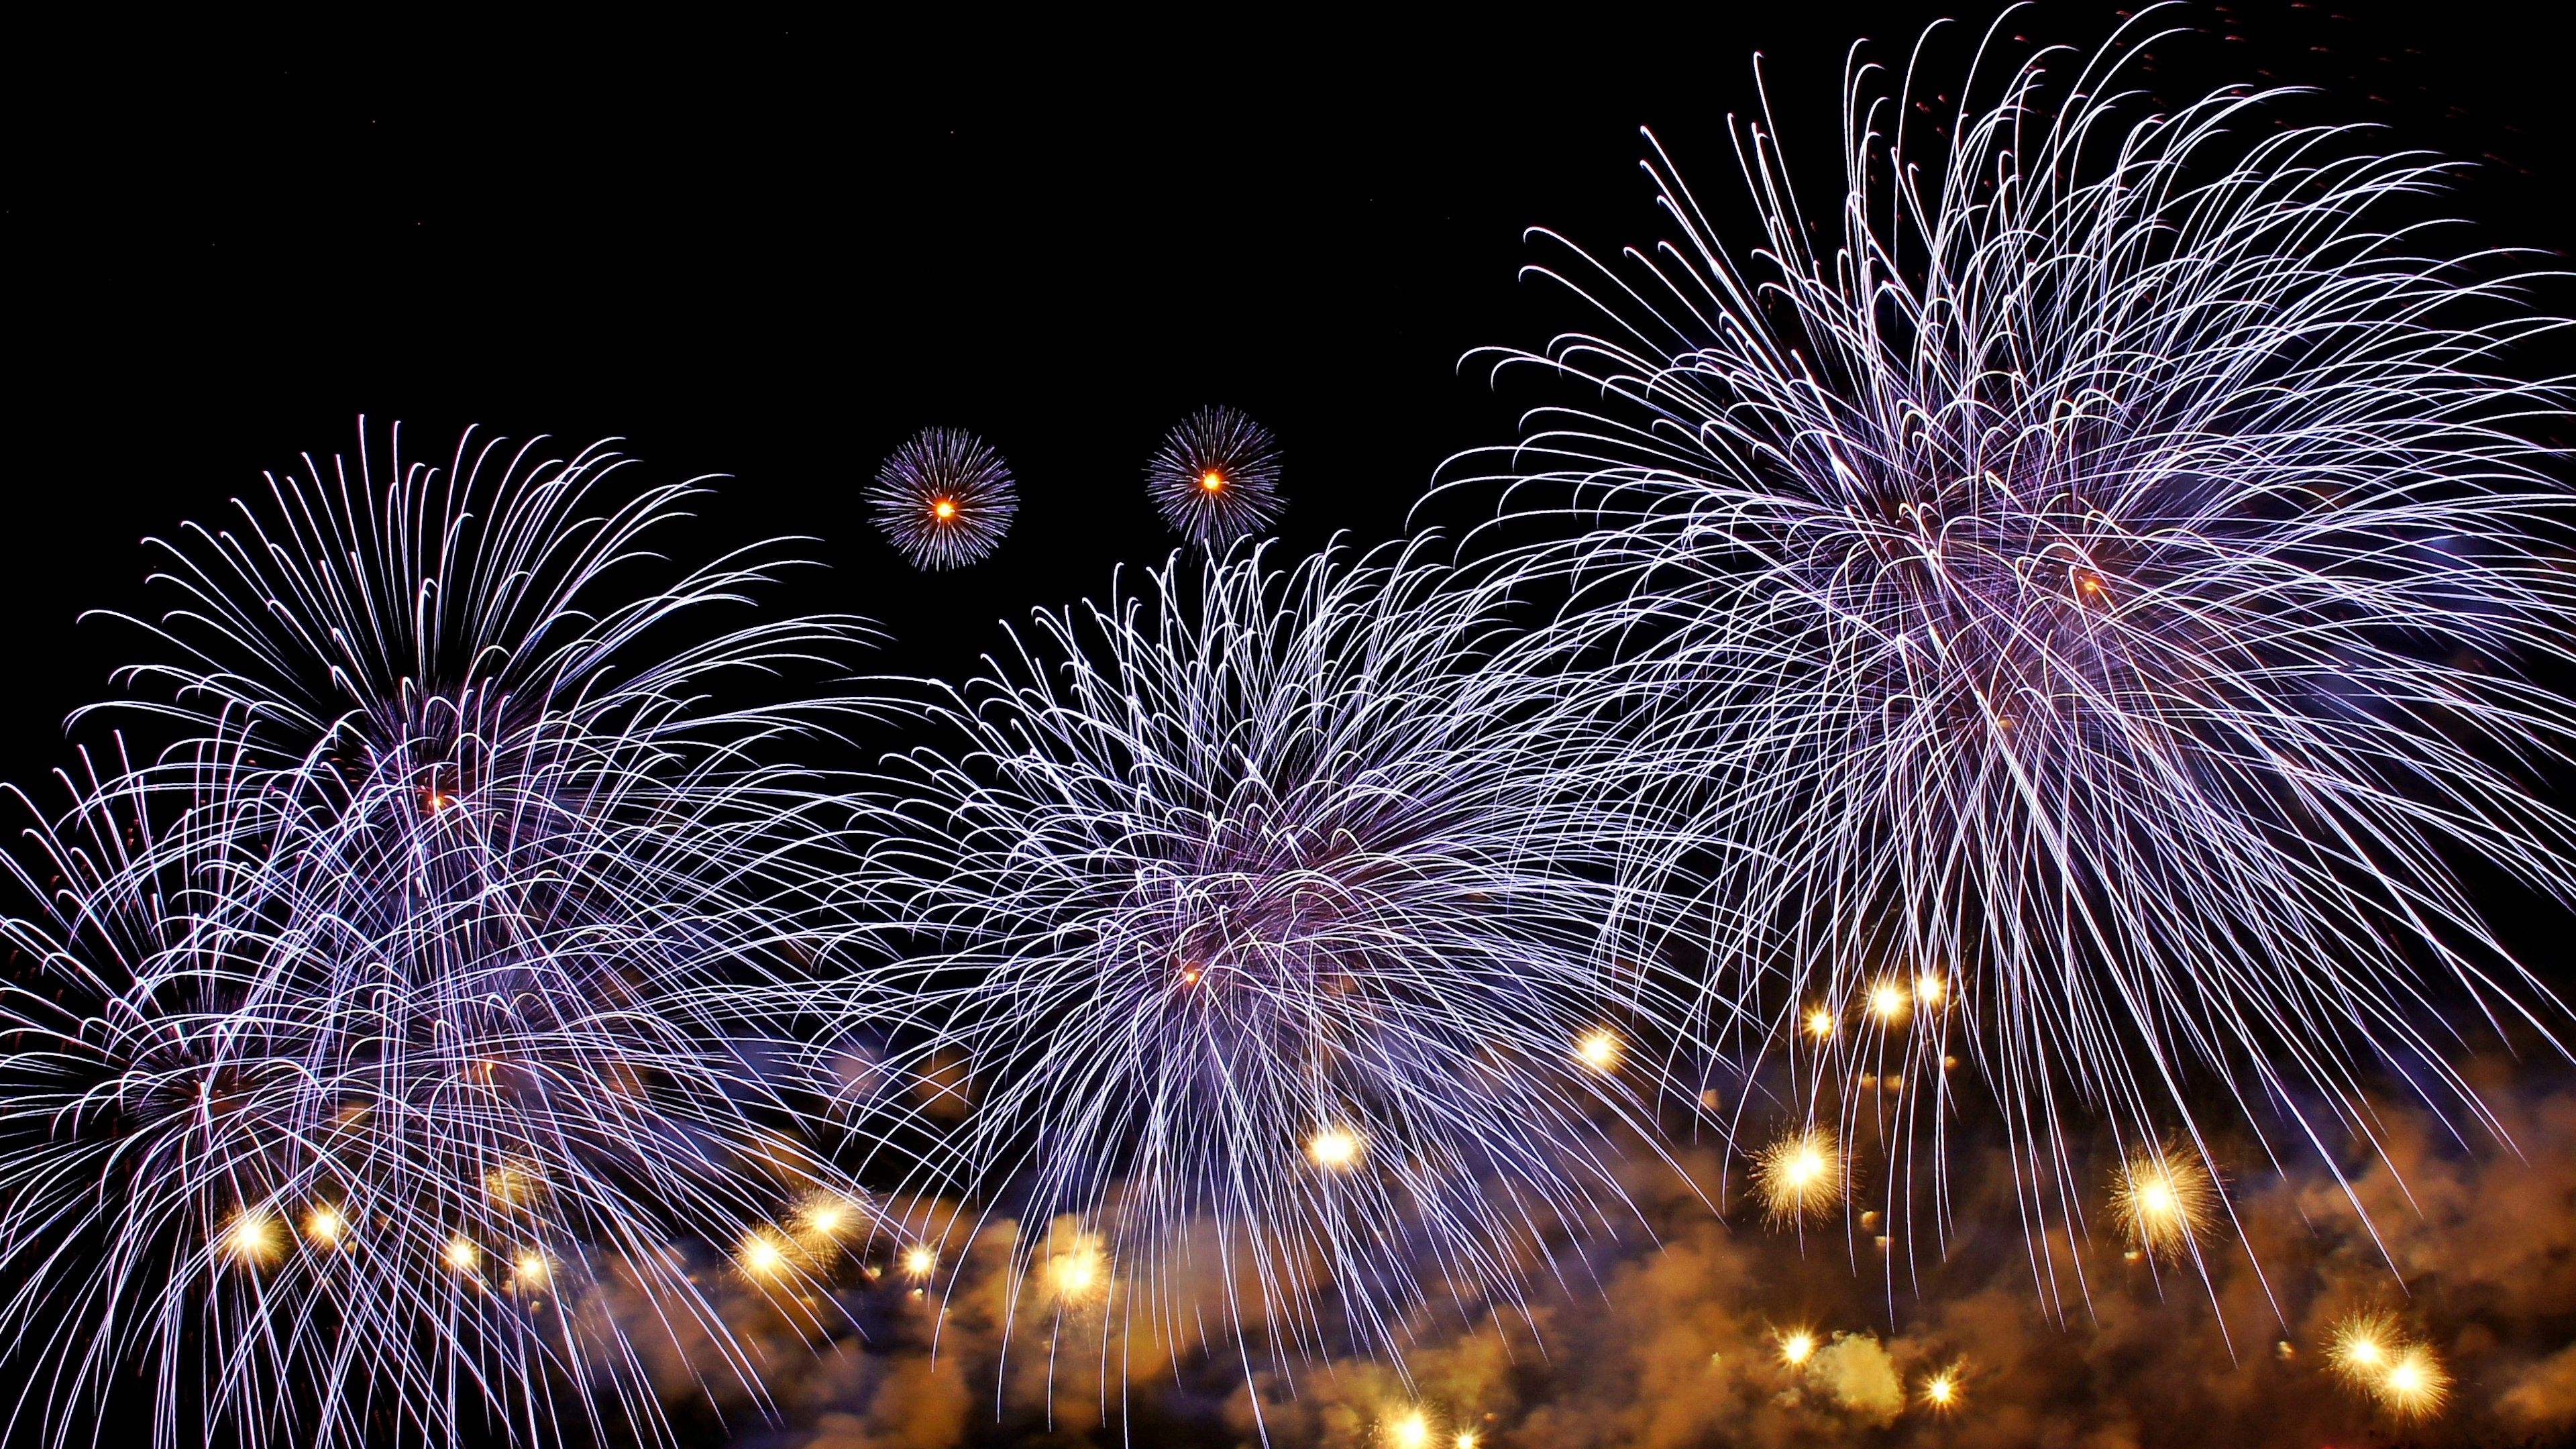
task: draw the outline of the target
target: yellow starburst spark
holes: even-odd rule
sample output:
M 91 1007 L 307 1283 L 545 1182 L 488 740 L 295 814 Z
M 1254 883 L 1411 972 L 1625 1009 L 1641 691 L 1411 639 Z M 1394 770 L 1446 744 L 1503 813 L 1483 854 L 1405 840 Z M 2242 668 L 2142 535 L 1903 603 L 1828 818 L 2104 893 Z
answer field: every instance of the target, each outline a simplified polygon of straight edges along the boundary
M 2329 1333 L 2327 1352 L 2329 1364 L 2340 1374 L 2363 1388 L 2372 1387 L 2398 1355 L 2399 1329 L 2395 1317 L 2384 1310 L 2364 1309 L 2345 1315 Z
M 1779 1336 L 1779 1351 L 1782 1362 L 1792 1367 L 1802 1367 L 1813 1356 L 1816 1346 L 1814 1333 L 1804 1330 L 1793 1330 Z
M 1583 1036 L 1576 1045 L 1575 1054 L 1585 1065 L 1596 1071 L 1607 1073 L 1613 1071 L 1619 1063 L 1622 1052 L 1622 1044 L 1618 1036 L 1608 1030 L 1597 1030 Z
M 279 1243 L 273 1221 L 266 1211 L 258 1209 L 243 1209 L 230 1220 L 221 1236 L 222 1249 L 238 1262 L 255 1265 L 267 1262 L 277 1254 Z
M 442 1260 L 452 1271 L 469 1272 L 475 1269 L 479 1261 L 479 1250 L 476 1244 L 466 1237 L 458 1236 L 449 1241 L 442 1251 Z
M 1844 1157 L 1836 1140 L 1821 1128 L 1811 1128 L 1789 1134 L 1757 1154 L 1752 1175 L 1772 1222 L 1785 1224 L 1823 1215 L 1842 1203 L 1848 1177 Z
M 756 1278 L 769 1278 L 779 1273 L 787 1266 L 787 1256 L 781 1244 L 766 1231 L 753 1233 L 744 1240 L 740 1253 L 740 1261 L 745 1272 Z
M 1955 1369 L 1940 1371 L 1928 1378 L 1922 1386 L 1922 1396 L 1926 1404 L 1938 1411 L 1946 1411 L 1956 1406 L 1960 1396 L 1959 1374 Z
M 1820 1007 L 1811 1010 L 1805 1020 L 1806 1030 L 1810 1036 L 1820 1041 L 1829 1039 L 1835 1034 L 1836 1022 L 1833 1013 Z
M 319 1246 L 334 1247 L 338 1245 L 347 1230 L 346 1220 L 337 1208 L 323 1204 L 311 1210 L 303 1220 L 303 1230 L 308 1239 Z
M 544 1287 L 550 1276 L 550 1263 L 542 1252 L 531 1250 L 519 1255 L 513 1266 L 513 1279 L 522 1286 L 533 1288 Z
M 1927 1007 L 1937 1005 L 1946 998 L 1946 984 L 1943 978 L 1936 973 L 1927 972 L 1918 976 L 1914 988 L 1915 997 L 1918 1003 Z
M 1307 1143 L 1307 1153 L 1318 1166 L 1333 1170 L 1347 1169 L 1355 1164 L 1361 1152 L 1361 1140 L 1346 1128 L 1330 1127 L 1318 1131 Z
M 1049 1281 L 1059 1299 L 1076 1300 L 1085 1298 L 1102 1285 L 1107 1275 L 1101 1253 L 1096 1244 L 1084 1240 L 1072 1248 L 1055 1256 L 1049 1266 Z
M 861 1216 L 857 1205 L 845 1198 L 835 1195 L 825 1195 L 809 1199 L 801 1209 L 801 1222 L 808 1233 L 820 1237 L 832 1237 L 851 1227 Z
M 1894 982 L 1883 982 L 1873 988 L 1870 997 L 1870 1010 L 1883 1021 L 1891 1022 L 1904 1015 L 1910 1004 L 1906 992 Z
M 2402 1347 L 2375 1384 L 2379 1399 L 2396 1415 L 2407 1418 L 2426 1417 L 2438 1411 L 2446 1400 L 2452 1379 L 2429 1347 L 2419 1344 Z
M 1431 1428 L 1424 1415 L 1415 1411 L 1390 1422 L 1387 1436 L 1388 1442 L 1397 1449 L 1427 1449 L 1431 1436 Z
M 926 1246 L 916 1245 L 904 1251 L 900 1258 L 901 1269 L 908 1276 L 916 1280 L 926 1278 L 936 1269 L 938 1261 L 936 1253 Z
M 2213 1176 L 2196 1156 L 2181 1148 L 2166 1148 L 2133 1156 L 2122 1165 L 2110 1188 L 2111 1215 L 2129 1240 L 2140 1250 L 2169 1257 L 2182 1256 L 2209 1233 L 2216 1217 L 2218 1194 Z

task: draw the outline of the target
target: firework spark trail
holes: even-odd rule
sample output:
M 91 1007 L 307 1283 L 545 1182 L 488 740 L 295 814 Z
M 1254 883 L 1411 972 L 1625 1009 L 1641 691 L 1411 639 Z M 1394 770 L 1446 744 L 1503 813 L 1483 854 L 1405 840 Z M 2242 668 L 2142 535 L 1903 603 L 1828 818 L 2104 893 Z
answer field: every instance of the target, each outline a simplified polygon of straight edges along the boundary
M 1105 604 L 1037 616 L 1037 634 L 944 704 L 946 739 L 890 763 L 871 905 L 903 923 L 928 1010 L 976 1065 L 969 1152 L 1032 1225 L 1068 1213 L 1098 1235 L 1129 1331 L 1230 1335 L 1282 1366 L 1346 1336 L 1369 1351 L 1400 1352 L 1406 1316 L 1432 1300 L 1510 1300 L 1548 1233 L 1618 1215 L 1623 1139 L 1647 1120 L 1676 1006 L 1629 948 L 1637 901 L 1617 879 L 1621 836 L 1599 801 L 1629 762 L 1529 681 L 1486 671 L 1493 599 L 1434 565 L 1419 545 L 1274 569 L 1259 548 L 1176 560 Z
M 749 1240 L 799 1198 L 863 1202 L 856 1183 L 797 1122 L 786 1093 L 804 1085 L 796 1042 L 763 1040 L 763 1018 L 804 997 L 793 957 L 813 944 L 827 783 L 755 762 L 760 747 L 848 703 L 724 712 L 699 702 L 718 672 L 777 668 L 848 640 L 848 620 L 763 625 L 675 650 L 644 647 L 652 625 L 759 580 L 730 562 L 649 594 L 611 576 L 684 493 L 662 489 L 602 518 L 578 511 L 606 464 L 595 450 L 566 465 L 413 469 L 277 482 L 270 514 L 246 507 L 247 536 L 199 531 L 175 575 L 194 602 L 155 629 L 187 662 L 130 672 L 173 686 L 158 708 L 197 727 L 158 763 L 84 781 L 71 810 L 30 829 L 36 856 L 10 866 L 33 910 L 0 926 L 37 969 L 12 995 L 0 1233 L 12 1284 L 0 1320 L 38 1359 L 14 1418 L 69 1440 L 132 1369 L 156 1385 L 155 1442 L 357 1443 L 388 1423 L 434 1443 L 494 1428 L 534 1444 L 592 1437 L 668 1442 L 651 1344 L 702 1343 L 701 1383 L 758 1398 L 760 1367 L 689 1258 Z M 793 1319 L 805 1274 L 797 1268 L 750 1276 Z
M 2418 154 L 2373 155 L 2352 128 L 2272 128 L 2279 93 L 2224 92 L 2156 116 L 2120 91 L 2123 58 L 2159 38 L 2141 17 L 2091 59 L 2045 51 L 1994 88 L 1986 41 L 1963 89 L 1908 75 L 1894 97 L 1855 58 L 1845 83 L 1844 184 L 1831 213 L 1805 212 L 1766 115 L 1737 134 L 1761 248 L 1731 248 L 1658 147 L 1646 164 L 1680 240 L 1618 259 L 1540 268 L 1607 323 L 1501 365 L 1536 365 L 1598 391 L 1599 409 L 1549 408 L 1483 478 L 1504 495 L 1505 565 L 1572 592 L 1547 648 L 1614 653 L 1631 697 L 1661 701 L 1635 737 L 1671 755 L 1673 778 L 1703 780 L 1710 899 L 1776 907 L 1756 928 L 1721 928 L 1711 996 L 1722 1020 L 1765 1023 L 1747 1047 L 1791 1060 L 1816 1119 L 1851 1124 L 1873 1055 L 1898 1056 L 1910 1081 L 1890 1150 L 1931 1157 L 1929 1177 L 1892 1173 L 1891 1203 L 1924 1189 L 1941 1221 L 1942 1054 L 1963 1036 L 1994 1089 L 2020 1156 L 2034 1269 L 2057 1292 L 2045 1227 L 2081 1216 L 2084 1189 L 2064 1148 L 2078 1104 L 2108 1115 L 2129 1154 L 2176 1135 L 2207 1157 L 2190 1098 L 2211 1091 L 2321 1147 L 2373 1132 L 2363 1084 L 2373 1062 L 2484 1118 L 2442 1051 L 2444 992 L 2548 1034 L 2560 1008 L 2507 954 L 2445 861 L 2457 851 L 2565 900 L 2576 881 L 2569 817 L 2535 793 L 2537 776 L 2565 765 L 2576 708 L 2526 670 L 2575 655 L 2576 590 L 2559 561 L 2569 497 L 2519 430 L 2563 415 L 2564 388 L 2505 376 L 2503 355 L 2564 325 L 2502 304 L 2527 277 L 2481 280 L 2503 257 L 2425 260 L 2426 227 L 2377 219 L 2437 192 L 2449 167 Z M 1842 1033 L 1876 982 L 1926 972 L 1950 985 L 1938 1009 Z

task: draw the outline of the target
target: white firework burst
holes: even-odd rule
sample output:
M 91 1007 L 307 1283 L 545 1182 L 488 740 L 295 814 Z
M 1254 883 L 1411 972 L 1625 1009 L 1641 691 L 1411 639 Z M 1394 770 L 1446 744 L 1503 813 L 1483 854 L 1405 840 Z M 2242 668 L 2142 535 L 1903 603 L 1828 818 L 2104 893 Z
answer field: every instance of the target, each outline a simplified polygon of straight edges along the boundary
M 1428 1296 L 1509 1300 L 1550 1233 L 1619 1211 L 1618 1165 L 1630 1130 L 1646 1131 L 1671 1015 L 1653 975 L 1619 950 L 1632 910 L 1614 875 L 1621 836 L 1596 799 L 1627 756 L 1598 746 L 1542 687 L 1484 670 L 1493 603 L 1414 549 L 1273 569 L 1259 549 L 1177 560 L 1106 604 L 1037 616 L 1037 637 L 944 706 L 945 738 L 895 763 L 868 881 L 913 948 L 905 964 L 974 1080 L 967 1149 L 999 1200 L 1032 1225 L 1070 1214 L 1097 1243 L 1116 1324 L 1193 1340 L 1214 1324 L 1293 1357 L 1345 1340 L 1392 1352 Z
M 2107 1114 L 2129 1154 L 2178 1134 L 2205 1157 L 2194 1108 L 2289 1112 L 2294 1136 L 2368 1131 L 2373 1063 L 2475 1113 L 2475 1099 L 2445 1058 L 2437 998 L 2536 1024 L 2558 1008 L 2510 958 L 2450 863 L 2470 857 L 2567 900 L 2572 824 L 2539 783 L 2566 762 L 2576 712 L 2546 677 L 2576 652 L 2564 540 L 2569 497 L 2524 432 L 2560 410 L 2561 388 L 2513 380 L 2506 355 L 2563 324 L 2510 307 L 2495 255 L 2437 260 L 2416 214 L 2450 168 L 2425 156 L 2374 154 L 2353 128 L 2273 128 L 2281 94 L 2226 91 L 2158 115 L 2120 87 L 2124 58 L 2155 40 L 2138 20 L 2093 58 L 2049 50 L 1994 82 L 1991 31 L 1966 84 L 1880 89 L 1872 66 L 1847 73 L 1841 191 L 1799 191 L 1765 117 L 1739 134 L 1759 240 L 1732 246 L 1656 147 L 1648 163 L 1676 241 L 1551 269 L 1606 325 L 1511 358 L 1580 380 L 1602 405 L 1541 412 L 1503 470 L 1507 525 L 1553 533 L 1509 562 L 1571 592 L 1550 648 L 1612 650 L 1631 697 L 1658 699 L 1633 736 L 1702 780 L 1710 898 L 1754 911 L 1717 931 L 1713 996 L 1794 1064 L 1819 1120 L 1854 1123 L 1893 1070 L 1907 1083 L 1892 1142 L 1942 1130 L 1945 1051 L 1973 1049 L 2021 1153 L 2033 1226 L 2080 1211 L 2083 1185 L 2062 1148 L 2079 1105 Z
M 654 1364 L 684 1347 L 710 1390 L 759 1398 L 762 1363 L 725 1316 L 720 1255 L 819 1192 L 858 1204 L 858 1182 L 797 1111 L 801 1048 L 777 1036 L 815 933 L 826 782 L 754 759 L 771 735 L 812 729 L 827 705 L 718 711 L 699 702 L 710 681 L 844 644 L 855 625 L 805 619 L 677 645 L 652 629 L 686 608 L 732 599 L 760 573 L 724 565 L 660 590 L 616 577 L 682 492 L 660 489 L 602 517 L 580 511 L 608 461 L 595 450 L 565 463 L 407 468 L 397 453 L 388 479 L 357 466 L 279 482 L 239 535 L 201 530 L 172 552 L 191 603 L 153 627 L 181 658 L 132 675 L 172 686 L 156 707 L 196 728 L 159 763 L 84 782 L 69 813 L 37 821 L 34 858 L 10 865 L 32 908 L 0 925 L 34 971 L 9 998 L 8 1100 L 0 1110 L 0 1242 L 10 1284 L 0 1319 L 36 1364 L 17 1416 L 67 1440 L 137 1374 L 154 1386 L 154 1441 L 355 1445 L 383 1432 L 444 1444 L 493 1433 L 528 1443 L 671 1440 Z M 804 1321 L 802 1269 L 759 1274 L 745 1291 Z

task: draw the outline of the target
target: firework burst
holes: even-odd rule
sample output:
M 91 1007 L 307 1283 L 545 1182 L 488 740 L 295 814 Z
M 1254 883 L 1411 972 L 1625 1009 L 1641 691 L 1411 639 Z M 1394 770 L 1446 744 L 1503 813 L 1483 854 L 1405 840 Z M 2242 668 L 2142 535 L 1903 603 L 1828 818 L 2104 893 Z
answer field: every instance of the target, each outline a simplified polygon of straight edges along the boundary
M 2172 1147 L 2133 1156 L 2122 1166 L 2110 1189 L 2111 1214 L 2124 1236 L 2141 1251 L 2166 1259 L 2195 1257 L 2216 1221 L 2220 1195 L 2214 1177 L 2197 1157 L 2181 1149 Z
M 1776 1225 L 1795 1226 L 1840 1210 L 1849 1195 L 1848 1157 L 1840 1140 L 1830 1130 L 1811 1128 L 1793 1132 L 1757 1153 L 1752 1167 L 1756 1194 L 1762 1200 L 1766 1217 Z
M 880 467 L 866 497 L 876 511 L 878 526 L 890 542 L 919 568 L 936 570 L 960 567 L 980 561 L 999 545 L 1017 510 L 1017 489 L 1001 456 L 975 435 L 959 429 L 928 428 L 907 440 Z
M 2540 772 L 2565 765 L 2576 709 L 2523 667 L 2576 654 L 2576 591 L 2554 552 L 2569 500 L 2522 431 L 2559 410 L 2560 389 L 2503 376 L 2503 356 L 2560 322 L 2499 307 L 2492 259 L 2426 260 L 2424 229 L 2382 216 L 2438 191 L 2445 165 L 2366 152 L 2348 130 L 2272 127 L 2273 96 L 2231 92 L 2137 118 L 2119 72 L 2149 37 L 2137 21 L 2093 59 L 2049 51 L 2009 74 L 1945 83 L 1881 92 L 1873 66 L 1848 73 L 1843 188 L 1805 211 L 1766 116 L 1740 136 L 1760 243 L 1733 247 L 1656 149 L 1647 165 L 1680 236 L 1654 253 L 1548 269 L 1606 320 L 1523 361 L 1578 379 L 1607 406 L 1540 413 L 1503 474 L 1508 525 L 1554 535 L 1512 550 L 1524 575 L 1571 591 L 1552 647 L 1615 652 L 1626 688 L 1659 702 L 1635 733 L 1683 778 L 1704 779 L 1709 900 L 1777 907 L 1718 927 L 1712 1007 L 1830 1094 L 1876 1080 L 1865 1053 L 1902 1052 L 1919 1081 L 1965 1036 L 2025 1158 L 2033 1223 L 2072 1218 L 2082 1190 L 2061 1145 L 2068 1112 L 2102 1111 L 2132 1152 L 2174 1133 L 2204 1154 L 2192 1102 L 2290 1104 L 2293 1137 L 2369 1131 L 2365 1087 L 2378 1061 L 2484 1117 L 2423 1011 L 2437 985 L 2547 1031 L 2560 1009 L 2507 955 L 2446 861 L 2473 857 L 2563 899 L 2576 884 L 2569 818 L 2535 793 Z M 1944 988 L 1872 1032 L 1842 1031 L 1892 969 Z M 1908 1095 L 1902 1131 L 1938 1132 L 1936 1093 Z
M 1301 1354 L 1343 1337 L 1388 1350 L 1435 1272 L 1445 1294 L 1508 1296 L 1549 1225 L 1594 1221 L 1620 1203 L 1611 1133 L 1636 1123 L 1657 1062 L 1637 1044 L 1671 1013 L 1610 944 L 1631 912 L 1614 885 L 1617 843 L 1589 797 L 1624 758 L 1557 717 L 1542 690 L 1481 672 L 1489 605 L 1413 549 L 1351 563 L 1329 554 L 1281 572 L 1256 550 L 1174 563 L 1107 605 L 1038 616 L 1038 638 L 945 709 L 952 741 L 901 761 L 872 875 L 887 910 L 907 924 L 926 1000 L 975 1067 L 971 1153 L 1030 1223 L 1063 1216 L 1097 1234 L 1126 1315 L 1194 1335 L 1205 1322 L 1255 1325 Z
M 1214 549 L 1267 530 L 1285 508 L 1277 489 L 1281 471 L 1280 450 L 1271 434 L 1241 412 L 1223 406 L 1198 410 L 1175 428 L 1146 468 L 1147 491 L 1170 526 L 1197 544 Z
M 159 763 L 87 780 L 68 813 L 37 821 L 34 860 L 10 865 L 33 909 L 4 926 L 37 975 L 12 994 L 0 1233 L 11 1276 L 4 1322 L 44 1366 L 19 1407 L 65 1438 L 135 1371 L 156 1384 L 154 1440 L 356 1444 L 386 1425 L 435 1444 L 495 1431 L 524 1442 L 669 1440 L 652 1360 L 686 1342 L 711 1392 L 759 1394 L 759 1364 L 691 1263 L 825 1194 L 864 1214 L 861 1189 L 807 1133 L 787 1094 L 805 1085 L 796 1042 L 766 1039 L 812 934 L 818 782 L 750 760 L 767 736 L 811 727 L 812 709 L 704 711 L 696 693 L 720 670 L 766 668 L 849 639 L 843 621 L 763 626 L 671 653 L 636 640 L 680 608 L 731 598 L 758 573 L 727 566 L 640 594 L 606 583 L 682 493 L 663 489 L 601 517 L 578 511 L 606 463 L 595 450 L 566 465 L 461 449 L 455 473 L 402 465 L 386 479 L 358 464 L 272 484 L 273 511 L 245 507 L 243 532 L 193 531 L 170 573 L 191 599 L 155 629 L 182 657 L 129 675 L 176 685 L 156 707 L 198 728 Z M 796 1318 L 803 1266 L 754 1286 Z

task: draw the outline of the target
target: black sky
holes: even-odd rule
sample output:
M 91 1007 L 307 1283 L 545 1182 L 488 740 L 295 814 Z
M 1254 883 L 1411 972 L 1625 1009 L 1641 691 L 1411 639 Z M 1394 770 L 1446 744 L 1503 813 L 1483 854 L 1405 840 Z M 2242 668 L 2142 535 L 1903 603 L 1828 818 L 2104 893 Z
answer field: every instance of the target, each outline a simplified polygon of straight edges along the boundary
M 1539 18 L 1213 14 L 1145 22 L 1065 9 L 1039 21 L 962 11 L 931 27 L 793 14 L 540 27 L 442 12 L 321 25 L 121 19 L 75 31 L 22 31 L 10 52 L 7 203 L 11 562 L 0 583 L 17 659 L 0 774 L 23 781 L 60 763 L 64 714 L 99 695 L 130 648 L 80 611 L 151 608 L 141 537 L 213 515 L 268 468 L 352 445 L 360 413 L 433 453 L 460 428 L 627 439 L 655 479 L 724 473 L 704 542 L 807 533 L 821 563 L 792 602 L 869 613 L 897 636 L 885 666 L 954 675 L 993 639 L 993 620 L 1100 591 L 1114 563 L 1156 561 L 1173 542 L 1143 500 L 1138 471 L 1165 428 L 1202 402 L 1232 402 L 1269 423 L 1288 447 L 1291 545 L 1392 535 L 1443 456 L 1511 436 L 1513 407 L 1459 358 L 1485 343 L 1539 344 L 1553 320 L 1545 289 L 1515 280 L 1534 223 L 1606 246 L 1665 234 L 1636 166 L 1639 123 L 1653 124 L 1703 190 L 1723 199 L 1732 167 L 1724 117 L 1756 104 L 1749 55 L 1764 51 L 1790 133 L 1830 147 L 1834 87 L 1848 42 L 1866 34 L 1890 63 L 1941 6 L 1701 6 L 1683 16 L 1577 6 Z M 2489 161 L 2462 203 L 2490 241 L 2562 247 L 2569 139 L 2558 39 L 2480 3 L 2357 13 L 2272 3 L 2176 13 L 2209 33 L 2171 46 L 2158 79 L 2276 77 L 2326 86 L 2336 115 L 2389 122 L 2410 142 Z M 981 568 L 926 578 L 901 565 L 855 507 L 855 487 L 904 434 L 934 422 L 984 432 L 1020 474 L 1025 510 L 1014 536 Z M 2052 3 L 2022 12 L 2009 31 L 2089 45 L 2115 21 L 2107 6 Z

